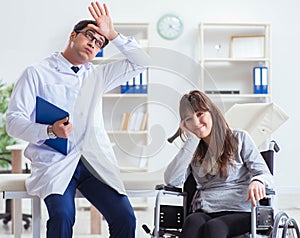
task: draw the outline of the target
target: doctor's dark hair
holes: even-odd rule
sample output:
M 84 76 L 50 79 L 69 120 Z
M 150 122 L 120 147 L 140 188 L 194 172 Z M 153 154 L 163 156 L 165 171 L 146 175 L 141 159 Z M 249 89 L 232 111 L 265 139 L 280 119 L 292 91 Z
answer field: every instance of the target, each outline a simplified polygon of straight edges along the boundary
M 222 113 L 215 103 L 204 93 L 198 90 L 193 90 L 181 98 L 179 108 L 181 120 L 185 118 L 187 113 L 204 112 L 208 112 L 211 114 L 212 122 L 212 129 L 210 135 L 210 142 L 208 146 L 205 142 L 201 139 L 194 154 L 192 163 L 201 165 L 205 158 L 209 156 L 208 149 L 214 153 L 217 157 L 217 163 L 219 168 L 220 176 L 224 178 L 228 176 L 228 165 L 232 164 L 229 159 L 236 153 L 238 145 L 238 140 L 232 132 Z
M 83 20 L 79 22 L 74 26 L 73 31 L 77 33 L 78 33 L 78 31 L 82 30 L 88 26 L 89 24 L 93 24 L 93 25 L 97 26 L 97 25 L 96 21 L 92 20 Z M 105 38 L 105 41 L 102 47 L 102 50 L 109 42 L 109 40 Z

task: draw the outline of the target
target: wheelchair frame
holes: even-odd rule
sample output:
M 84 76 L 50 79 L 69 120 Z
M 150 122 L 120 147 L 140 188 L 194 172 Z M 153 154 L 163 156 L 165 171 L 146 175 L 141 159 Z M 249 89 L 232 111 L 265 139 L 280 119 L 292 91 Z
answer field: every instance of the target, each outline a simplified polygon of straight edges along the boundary
M 179 237 L 181 227 L 188 213 L 187 206 L 190 202 L 191 197 L 188 197 L 188 193 L 177 187 L 162 184 L 155 187 L 157 191 L 154 213 L 154 228 L 152 233 L 146 224 L 141 227 L 153 238 L 158 238 L 163 237 L 167 234 L 172 238 Z M 271 200 L 271 196 L 275 195 L 275 191 L 267 189 L 266 191 L 267 197 L 261 200 L 263 204 L 257 201 L 257 206 L 252 206 L 251 211 L 251 233 L 247 236 L 252 238 L 265 237 L 278 238 L 280 234 L 277 230 L 282 229 L 282 238 L 291 237 L 296 238 L 300 238 L 299 228 L 296 220 L 290 217 L 284 212 L 279 212 L 274 218 L 274 211 Z M 161 229 L 161 223 L 165 223 L 165 214 L 163 210 L 168 207 L 167 205 L 161 205 L 161 199 L 165 195 L 183 196 L 183 206 L 169 206 L 172 207 L 178 208 L 176 212 L 171 214 L 173 221 L 178 224 L 173 226 L 173 230 L 168 228 Z M 278 152 L 279 148 L 275 141 L 271 141 L 269 150 L 261 152 L 273 176 L 273 166 L 274 152 Z M 268 153 L 269 158 L 265 158 Z M 169 227 L 169 224 L 165 225 Z M 257 234 L 258 232 L 262 234 Z

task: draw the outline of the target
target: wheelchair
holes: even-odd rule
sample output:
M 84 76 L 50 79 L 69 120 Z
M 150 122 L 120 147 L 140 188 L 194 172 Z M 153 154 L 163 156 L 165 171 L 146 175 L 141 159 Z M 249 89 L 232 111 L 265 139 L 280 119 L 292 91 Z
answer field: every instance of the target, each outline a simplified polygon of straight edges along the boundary
M 152 238 L 175 238 L 180 237 L 180 234 L 185 218 L 189 213 L 189 208 L 196 190 L 196 183 L 192 174 L 190 174 L 184 184 L 182 188 L 165 185 L 157 185 L 155 189 L 157 190 L 154 213 L 154 228 L 152 232 L 145 223 L 142 227 L 150 236 Z M 257 202 L 257 206 L 252 206 L 251 215 L 251 232 L 237 237 L 231 237 L 234 238 L 256 238 L 261 237 L 280 238 L 278 237 L 287 238 L 300 238 L 299 228 L 296 220 L 290 217 L 284 212 L 278 212 L 275 217 L 272 201 L 272 196 L 275 195 L 275 191 L 267 189 L 266 192 L 267 196 L 259 201 Z M 261 154 L 266 162 L 271 173 L 273 176 L 273 170 L 274 152 L 279 152 L 279 147 L 274 140 L 270 144 L 269 150 L 261 152 Z M 162 199 L 164 195 L 182 197 L 182 206 L 162 204 Z

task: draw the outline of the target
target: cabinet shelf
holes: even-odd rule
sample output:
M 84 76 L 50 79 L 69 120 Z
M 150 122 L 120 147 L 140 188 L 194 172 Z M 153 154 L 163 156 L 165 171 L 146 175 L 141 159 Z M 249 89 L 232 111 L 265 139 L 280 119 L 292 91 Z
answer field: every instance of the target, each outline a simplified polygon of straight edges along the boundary
M 262 27 L 266 25 L 268 23 L 261 23 L 243 22 L 206 22 L 202 24 L 206 24 L 204 25 L 212 27 L 217 27 L 227 28 L 225 27 L 232 28 L 233 26 L 238 27 L 243 27 L 241 28 L 250 27 Z
M 121 98 L 119 97 L 126 98 L 148 98 L 148 94 L 141 94 L 135 93 L 137 94 L 130 93 L 126 94 L 128 93 L 120 94 L 122 93 L 107 93 L 109 94 L 104 94 L 103 97 L 106 98 Z
M 120 169 L 121 172 L 124 173 L 139 172 L 147 172 L 147 168 L 131 167 L 127 167 L 121 166 Z
M 112 135 L 113 134 L 121 134 L 126 135 L 128 134 L 133 135 L 147 135 L 148 133 L 148 131 L 147 130 L 141 131 L 130 131 L 114 130 L 111 130 L 107 131 L 107 133 Z
M 271 97 L 271 95 L 269 94 L 207 94 L 209 97 L 214 98 L 219 98 L 217 97 L 226 98 L 234 98 L 232 99 L 237 98 L 235 99 L 244 98 L 263 98 L 267 99 Z
M 119 58 L 113 57 L 95 57 L 91 62 L 94 64 L 105 64 L 113 62 L 118 60 L 122 58 L 120 56 Z
M 270 61 L 270 59 L 268 58 L 205 58 L 199 61 L 202 62 L 206 62 L 204 63 L 209 62 L 263 62 Z

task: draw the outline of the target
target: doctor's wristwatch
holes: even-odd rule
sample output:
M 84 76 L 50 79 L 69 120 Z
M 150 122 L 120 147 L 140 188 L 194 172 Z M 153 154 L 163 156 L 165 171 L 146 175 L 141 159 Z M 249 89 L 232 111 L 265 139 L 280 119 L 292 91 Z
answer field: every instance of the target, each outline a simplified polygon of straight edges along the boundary
M 57 137 L 53 131 L 53 129 L 52 125 L 49 125 L 47 128 L 47 133 L 50 139 L 56 139 Z

